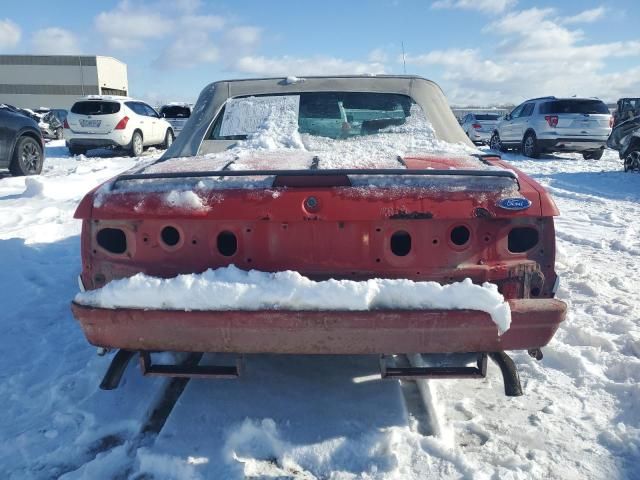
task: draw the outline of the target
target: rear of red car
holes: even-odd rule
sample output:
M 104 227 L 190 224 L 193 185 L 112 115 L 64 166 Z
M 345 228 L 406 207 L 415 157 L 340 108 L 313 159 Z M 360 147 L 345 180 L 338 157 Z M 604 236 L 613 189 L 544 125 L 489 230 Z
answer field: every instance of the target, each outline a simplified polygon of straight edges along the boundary
M 161 193 L 121 194 L 97 208 L 92 195 L 86 198 L 76 215 L 83 219 L 83 285 L 88 289 L 100 288 L 112 280 L 139 273 L 166 278 L 233 265 L 245 270 L 275 271 L 294 270 L 314 280 L 335 279 L 405 278 L 415 281 L 459 282 L 469 277 L 474 283 L 493 282 L 512 306 L 514 324 L 502 337 L 487 315 L 453 310 L 432 315 L 423 311 L 404 313 L 384 327 L 379 324 L 394 314 L 384 311 L 347 315 L 343 312 L 270 312 L 234 314 L 231 321 L 229 312 L 185 313 L 95 309 L 74 305 L 90 341 L 99 346 L 151 350 L 302 353 L 364 353 L 459 352 L 539 348 L 548 342 L 562 317 L 563 305 L 553 299 L 555 282 L 553 216 L 557 213 L 550 201 L 542 201 L 535 184 L 520 173 L 520 195 L 532 204 L 525 212 L 499 207 L 501 193 L 428 191 L 423 189 L 361 189 L 351 186 L 314 186 L 319 180 L 343 183 L 330 176 L 304 178 L 305 186 L 293 186 L 301 177 L 275 176 L 281 187 L 261 191 L 221 190 L 202 196 L 203 208 L 191 212 L 166 204 Z M 426 159 L 407 159 L 411 162 L 430 164 Z M 397 335 L 388 335 L 396 327 Z
M 547 344 L 564 318 L 566 305 L 553 299 L 556 290 L 554 217 L 559 212 L 544 190 L 531 179 L 492 156 L 418 154 L 386 159 L 383 168 L 322 168 L 323 155 L 307 159 L 307 152 L 287 153 L 289 164 L 308 164 L 306 169 L 263 169 L 271 164 L 258 151 L 251 160 L 258 169 L 233 169 L 227 164 L 213 171 L 192 168 L 187 160 L 122 176 L 86 196 L 75 215 L 83 220 L 81 285 L 88 290 L 100 289 L 114 280 L 142 273 L 152 277 L 171 278 L 234 265 L 241 269 L 267 272 L 296 271 L 312 280 L 341 279 L 361 281 L 377 278 L 451 284 L 469 279 L 475 284 L 494 283 L 511 309 L 511 327 L 501 334 L 488 313 L 473 309 L 412 309 L 380 308 L 360 311 L 327 309 L 302 310 L 270 308 L 221 310 L 109 307 L 78 301 L 71 306 L 89 341 L 96 346 L 142 352 L 157 351 L 310 354 L 482 353 L 521 350 L 535 351 Z M 382 121 L 372 118 L 375 108 L 355 112 L 367 119 L 359 123 L 353 116 L 360 99 L 339 102 L 344 124 L 299 120 L 300 128 L 335 128 L 338 136 L 353 135 L 356 128 L 371 130 L 397 126 L 403 110 L 378 100 L 374 107 L 390 111 Z M 197 208 L 170 200 L 170 192 L 197 194 Z M 260 185 L 249 188 L 241 182 L 258 178 Z M 355 164 L 370 165 L 369 158 Z

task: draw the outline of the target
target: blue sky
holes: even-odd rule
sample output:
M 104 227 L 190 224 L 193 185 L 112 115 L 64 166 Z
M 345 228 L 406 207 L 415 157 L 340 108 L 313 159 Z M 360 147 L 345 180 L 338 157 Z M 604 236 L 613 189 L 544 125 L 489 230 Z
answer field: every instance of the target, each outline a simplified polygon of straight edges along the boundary
M 61 2 L 30 0 L 27 8 L 17 2 L 5 3 L 0 14 L 0 53 L 82 53 L 114 56 L 128 64 L 131 94 L 151 101 L 194 100 L 202 87 L 212 80 L 252 76 L 329 74 L 336 73 L 403 73 L 401 42 L 405 45 L 407 71 L 438 81 L 453 104 L 516 103 L 534 95 L 592 95 L 608 100 L 640 93 L 640 31 L 636 28 L 640 12 L 638 0 L 573 0 L 548 2 L 520 0 L 376 0 L 352 2 L 328 0 L 322 2 L 167 0 L 85 2 L 76 0 Z

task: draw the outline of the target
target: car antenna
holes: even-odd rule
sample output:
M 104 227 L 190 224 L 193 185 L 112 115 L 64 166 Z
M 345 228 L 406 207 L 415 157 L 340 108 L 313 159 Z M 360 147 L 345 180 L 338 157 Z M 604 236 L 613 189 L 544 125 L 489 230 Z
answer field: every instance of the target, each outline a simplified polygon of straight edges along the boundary
M 401 41 L 402 53 L 403 65 L 404 73 L 406 76 L 406 65 L 405 54 L 404 43 L 405 42 Z

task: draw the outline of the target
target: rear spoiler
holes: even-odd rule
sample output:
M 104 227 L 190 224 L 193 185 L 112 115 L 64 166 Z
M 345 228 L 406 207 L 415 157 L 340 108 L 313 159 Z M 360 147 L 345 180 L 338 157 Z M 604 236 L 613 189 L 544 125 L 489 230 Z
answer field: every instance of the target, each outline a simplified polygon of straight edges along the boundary
M 275 177 L 273 186 L 309 186 L 308 181 L 313 180 L 313 186 L 352 186 L 348 175 L 360 176 L 456 176 L 506 178 L 514 180 L 520 189 L 517 175 L 511 170 L 464 170 L 408 169 L 319 169 L 317 170 L 234 170 L 196 171 L 156 173 L 139 173 L 118 175 L 112 183 L 111 190 L 115 190 L 118 183 L 135 180 L 174 179 L 203 178 L 210 177 L 240 177 L 271 176 Z M 286 181 L 286 178 L 297 179 L 292 182 Z

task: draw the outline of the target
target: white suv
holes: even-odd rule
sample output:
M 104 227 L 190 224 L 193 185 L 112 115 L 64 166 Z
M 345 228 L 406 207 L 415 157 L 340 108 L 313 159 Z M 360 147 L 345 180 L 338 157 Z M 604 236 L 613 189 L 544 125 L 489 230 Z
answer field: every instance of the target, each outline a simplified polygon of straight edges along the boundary
M 560 152 L 580 152 L 585 159 L 601 159 L 607 139 L 611 132 L 611 114 L 605 103 L 598 99 L 590 98 L 567 98 L 543 97 L 529 100 L 518 106 L 498 123 L 491 137 L 490 147 L 495 150 L 505 151 L 510 148 L 519 148 L 524 155 L 537 159 L 541 153 Z
M 128 150 L 131 155 L 140 156 L 145 146 L 159 146 L 167 149 L 172 143 L 175 137 L 172 126 L 168 122 L 161 118 L 155 110 L 144 102 L 125 97 L 111 96 L 89 96 L 81 99 L 73 105 L 64 123 L 64 138 L 71 154 L 84 154 L 87 150 L 95 148 L 123 148 Z

